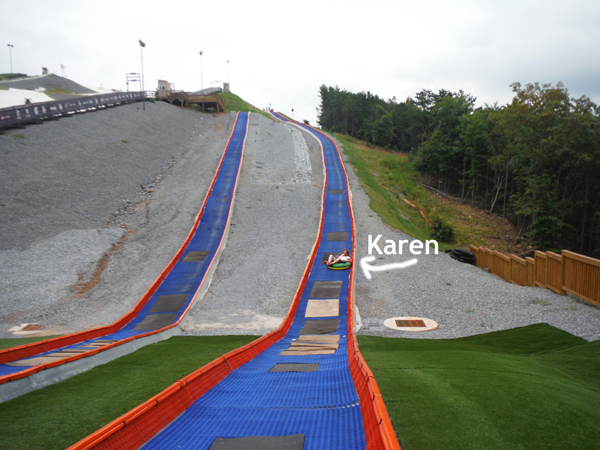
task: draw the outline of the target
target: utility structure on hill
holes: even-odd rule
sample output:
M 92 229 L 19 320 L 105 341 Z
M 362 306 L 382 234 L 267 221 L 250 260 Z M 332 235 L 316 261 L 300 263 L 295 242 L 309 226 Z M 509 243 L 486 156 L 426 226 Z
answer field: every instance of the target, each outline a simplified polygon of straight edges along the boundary
M 215 93 L 223 91 L 219 88 L 206 89 L 190 93 L 180 90 L 174 90 L 172 84 L 165 80 L 158 80 L 158 86 L 156 98 L 160 101 L 164 101 L 176 106 L 182 106 L 186 107 L 197 104 L 202 112 L 209 112 L 222 113 L 226 111 L 222 99 Z

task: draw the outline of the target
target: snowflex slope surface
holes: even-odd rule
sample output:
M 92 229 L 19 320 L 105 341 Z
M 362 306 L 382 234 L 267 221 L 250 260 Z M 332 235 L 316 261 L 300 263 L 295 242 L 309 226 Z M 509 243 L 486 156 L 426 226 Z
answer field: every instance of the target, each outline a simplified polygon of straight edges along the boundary
M 353 248 L 353 231 L 348 199 L 347 182 L 336 148 L 331 141 L 319 135 L 323 146 L 327 183 L 324 191 L 323 218 L 318 248 L 310 262 L 310 275 L 302 290 L 293 322 L 283 338 L 250 361 L 240 367 L 200 398 L 175 421 L 142 448 L 149 450 L 176 447 L 181 448 L 208 449 L 217 438 L 238 438 L 252 436 L 277 436 L 304 435 L 304 449 L 365 449 L 366 445 L 360 402 L 350 372 L 347 346 L 348 312 L 351 271 L 330 271 L 322 262 L 325 253 L 340 252 L 341 248 Z M 280 355 L 301 337 L 316 333 L 306 331 L 309 326 L 320 327 L 329 325 L 331 328 L 312 340 L 317 343 L 329 335 L 339 340 L 339 347 L 330 355 Z M 331 300 L 337 305 L 337 311 L 325 313 L 323 317 L 313 317 L 308 311 L 309 304 L 316 305 Z M 304 372 L 295 369 L 310 363 L 315 371 Z M 273 372 L 279 363 L 291 365 L 281 372 Z

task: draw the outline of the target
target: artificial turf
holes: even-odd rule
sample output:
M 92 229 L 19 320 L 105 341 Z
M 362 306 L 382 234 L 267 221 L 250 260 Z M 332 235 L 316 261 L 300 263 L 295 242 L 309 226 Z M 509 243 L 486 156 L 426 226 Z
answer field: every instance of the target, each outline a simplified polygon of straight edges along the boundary
M 36 337 L 16 338 L 6 338 L 0 339 L 0 350 L 23 345 L 39 341 L 53 338 L 58 336 L 44 336 L 40 337 Z
M 600 449 L 600 341 L 588 342 L 544 323 L 526 327 L 452 340 L 404 339 L 358 336 L 360 348 L 377 381 L 394 427 L 404 450 L 451 449 Z
M 176 336 L 168 340 L 145 347 L 135 352 L 55 384 L 0 404 L 0 450 L 49 450 L 66 448 L 142 403 L 192 372 L 228 352 L 255 340 L 258 336 L 220 336 L 194 337 Z
M 403 450 L 450 449 L 599 449 L 600 443 L 600 341 L 589 342 L 545 324 L 451 340 L 406 339 L 359 336 L 360 349 L 376 378 Z M 220 336 L 216 337 L 173 337 L 56 384 L 0 404 L 0 449 L 64 449 L 148 399 L 181 378 L 225 353 L 254 340 L 257 336 Z

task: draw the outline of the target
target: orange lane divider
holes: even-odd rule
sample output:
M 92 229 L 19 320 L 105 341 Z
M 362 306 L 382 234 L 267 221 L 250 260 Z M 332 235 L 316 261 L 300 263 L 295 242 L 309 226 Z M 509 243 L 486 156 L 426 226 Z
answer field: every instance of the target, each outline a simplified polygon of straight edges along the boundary
M 367 446 L 367 450 L 401 450 L 401 448 L 374 376 L 368 367 L 360 352 L 354 328 L 354 287 L 355 265 L 353 264 L 351 268 L 349 284 L 347 332 L 348 344 L 348 354 L 350 370 L 360 401 Z M 314 131 L 320 134 L 331 141 L 336 149 L 341 166 L 345 174 L 348 195 L 347 200 L 351 219 L 353 244 L 352 253 L 356 260 L 356 234 L 354 214 L 350 194 L 350 188 L 348 175 L 336 143 L 330 137 L 318 130 L 310 127 Z
M 194 235 L 202 217 L 209 195 L 213 188 L 221 168 L 228 148 L 234 133 L 239 117 L 239 112 L 215 174 L 205 197 L 199 213 L 196 217 L 193 226 L 185 240 L 169 263 L 136 304 L 130 311 L 111 325 L 101 327 L 11 348 L 0 350 L 0 364 L 25 358 L 113 333 L 120 329 L 134 318 L 142 309 L 180 258 Z M 12 374 L 5 375 L 0 377 L 0 384 L 27 377 L 42 370 L 54 367 L 102 352 L 131 341 L 159 333 L 178 325 L 185 316 L 194 303 L 194 298 L 179 320 L 175 323 L 157 330 L 135 336 L 92 350 L 81 355 L 72 356 L 58 361 L 44 364 Z M 237 180 L 233 192 L 231 205 L 233 205 L 237 184 Z M 213 263 L 214 258 L 206 272 L 208 274 Z M 224 232 L 220 247 L 225 238 Z M 241 167 L 241 163 L 238 172 L 238 180 Z M 203 278 L 200 287 L 205 282 Z M 227 223 L 229 223 L 230 209 Z
M 66 450 L 116 449 L 123 450 L 133 450 L 140 447 L 193 404 L 195 400 L 202 396 L 234 370 L 250 360 L 285 336 L 292 324 L 318 250 L 318 244 L 321 240 L 324 217 L 324 203 L 327 181 L 326 172 L 322 193 L 320 221 L 317 237 L 302 277 L 284 321 L 279 328 L 236 350 L 230 352 L 197 370 L 137 407 L 108 424 L 70 447 Z
M 237 350 L 232 351 L 199 369 L 152 398 L 67 449 L 74 450 L 109 449 L 132 450 L 140 447 L 172 421 L 236 368 L 247 362 L 285 336 L 291 326 L 318 250 L 318 244 L 321 240 L 324 217 L 324 202 L 327 183 L 326 170 L 321 205 L 321 216 L 317 237 L 306 267 L 285 319 L 279 328 Z M 359 351 L 354 329 L 353 300 L 354 268 L 350 275 L 350 286 L 348 310 L 348 348 L 350 369 L 360 399 L 368 450 L 401 450 L 375 380 Z M 352 207 L 348 197 L 351 215 L 353 239 L 353 252 L 356 252 L 356 240 Z
M 348 314 L 347 327 L 349 364 L 352 377 L 360 399 L 367 449 L 401 450 L 401 448 L 374 376 L 361 354 L 354 328 L 354 290 L 355 264 L 351 266 L 350 281 L 350 287 L 348 299 Z M 351 219 L 353 244 L 352 253 L 356 260 L 356 234 L 355 221 L 352 203 L 348 194 L 348 205 Z M 346 176 L 347 192 L 350 193 L 350 188 L 348 175 L 338 148 L 334 141 L 327 136 L 321 133 L 333 143 L 337 151 L 341 166 Z

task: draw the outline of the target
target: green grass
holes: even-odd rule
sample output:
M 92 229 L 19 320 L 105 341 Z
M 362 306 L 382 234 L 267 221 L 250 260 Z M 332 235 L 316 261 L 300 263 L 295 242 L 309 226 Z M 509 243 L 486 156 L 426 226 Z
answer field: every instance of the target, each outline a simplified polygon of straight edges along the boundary
M 133 353 L 61 382 L 0 404 L 0 448 L 4 450 L 63 449 L 73 444 L 152 397 L 185 376 L 229 351 L 240 347 L 254 340 L 257 336 L 178 337 L 147 346 Z
M 467 202 L 463 203 L 443 198 L 423 187 L 419 173 L 410 162 L 407 155 L 398 152 L 381 149 L 344 135 L 333 133 L 343 145 L 343 151 L 347 156 L 365 191 L 371 200 L 370 207 L 390 226 L 422 241 L 434 239 L 430 226 L 417 209 L 405 202 L 404 198 L 417 206 L 425 215 L 432 224 L 437 216 L 453 228 L 456 237 L 450 242 L 438 242 L 440 251 L 455 247 L 467 249 L 469 245 L 483 246 L 510 253 L 510 242 L 497 240 L 496 236 L 507 234 L 514 231 L 507 221 L 495 216 L 491 216 L 482 210 L 473 207 Z
M 600 439 L 600 341 L 588 342 L 545 324 L 452 340 L 396 339 L 365 336 L 359 336 L 360 349 L 375 376 L 403 450 L 452 449 L 598 449 Z
M 406 339 L 359 336 L 360 349 L 376 378 L 403 450 L 454 449 L 596 449 L 600 440 L 600 340 L 591 343 L 545 324 L 451 340 Z M 186 337 L 179 336 L 144 348 L 134 353 L 59 383 L 0 404 L 0 449 L 63 449 L 140 404 L 181 378 L 220 356 L 253 340 L 254 336 Z
M 533 305 L 549 306 L 553 304 L 549 301 L 545 299 L 539 299 L 533 298 L 535 299 L 531 299 L 529 303 Z
M 52 86 L 47 86 L 45 93 L 46 94 L 52 98 L 54 94 L 75 94 L 75 92 L 69 89 L 59 85 L 56 85 Z
M 241 98 L 235 94 L 228 92 L 221 92 L 217 94 L 222 100 L 225 106 L 227 112 L 233 111 L 248 112 L 255 112 L 263 115 L 267 117 L 271 118 L 269 114 L 252 105 Z
M 27 75 L 23 73 L 3 73 L 1 74 L 0 75 L 0 81 L 7 81 L 18 78 L 23 78 L 27 77 Z
M 12 338 L 0 339 L 0 350 L 8 348 L 15 347 L 47 339 L 50 339 L 58 336 L 37 336 L 39 337 L 16 338 Z
M 409 200 L 427 214 L 431 209 L 432 201 L 428 192 L 417 184 L 418 173 L 409 162 L 407 155 L 373 148 L 355 139 L 338 134 L 333 134 L 343 145 L 343 152 L 349 156 L 349 160 L 355 171 L 363 188 L 371 200 L 370 208 L 392 227 L 424 242 L 432 239 L 429 225 L 421 215 L 418 210 L 405 202 L 402 198 Z M 451 245 L 438 242 L 440 251 L 451 248 Z

